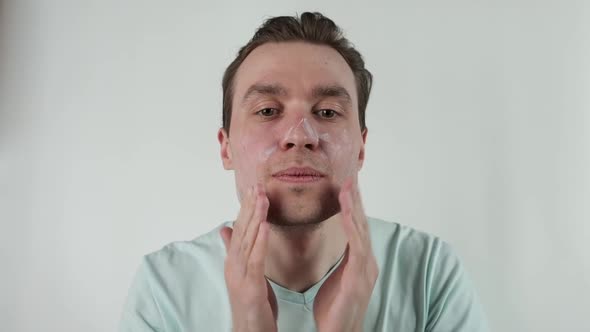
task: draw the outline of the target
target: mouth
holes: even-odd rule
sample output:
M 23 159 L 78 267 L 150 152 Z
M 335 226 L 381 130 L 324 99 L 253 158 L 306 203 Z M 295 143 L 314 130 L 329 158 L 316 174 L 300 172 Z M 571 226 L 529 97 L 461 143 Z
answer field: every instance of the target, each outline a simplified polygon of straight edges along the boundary
M 273 174 L 272 177 L 278 180 L 283 182 L 296 183 L 305 183 L 316 182 L 322 180 L 326 175 L 312 168 L 308 167 L 301 168 L 297 167 L 293 167 L 278 172 Z

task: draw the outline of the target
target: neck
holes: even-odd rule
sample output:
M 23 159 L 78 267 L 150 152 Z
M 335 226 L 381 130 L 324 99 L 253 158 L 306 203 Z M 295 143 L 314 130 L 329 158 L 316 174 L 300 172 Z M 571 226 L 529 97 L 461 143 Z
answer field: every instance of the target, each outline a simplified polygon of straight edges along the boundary
M 291 227 L 299 229 L 286 229 L 279 226 L 271 225 L 271 231 L 269 235 L 269 244 L 266 262 L 265 275 L 274 282 L 288 289 L 299 292 L 305 291 L 322 279 L 329 270 L 335 265 L 342 255 L 345 249 L 347 241 L 346 236 L 342 228 L 340 213 L 322 222 L 319 226 L 299 227 Z

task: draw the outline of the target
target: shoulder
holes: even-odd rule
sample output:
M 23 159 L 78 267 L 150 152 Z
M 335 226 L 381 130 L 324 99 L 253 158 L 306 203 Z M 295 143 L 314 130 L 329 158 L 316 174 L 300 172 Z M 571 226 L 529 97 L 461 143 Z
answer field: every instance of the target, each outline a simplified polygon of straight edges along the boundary
M 473 285 L 458 255 L 452 246 L 437 236 L 397 223 L 389 222 L 373 218 L 369 218 L 372 243 L 376 257 L 380 265 L 380 282 L 377 286 L 387 290 L 391 281 L 398 292 L 397 300 L 405 300 L 395 305 L 410 305 L 414 306 L 427 331 L 487 331 L 487 323 Z M 409 304 L 408 299 L 415 302 Z
M 120 326 L 120 331 L 164 330 L 168 326 L 175 326 L 180 322 L 184 324 L 200 324 L 204 322 L 219 322 L 222 326 L 227 320 L 226 313 L 230 312 L 223 275 L 223 270 L 225 251 L 219 232 L 220 228 L 228 223 L 223 223 L 208 232 L 189 241 L 180 241 L 172 242 L 155 251 L 145 255 L 134 278 L 129 292 Z M 194 311 L 185 311 L 187 307 L 194 308 Z M 224 330 L 228 327 L 222 328 L 213 330 Z
M 372 240 L 376 248 L 387 246 L 389 251 L 397 251 L 401 250 L 416 253 L 420 252 L 441 251 L 451 253 L 452 249 L 450 245 L 439 237 L 433 234 L 423 231 L 414 228 L 400 223 L 388 221 L 372 217 L 368 217 L 368 222 Z
M 204 269 L 212 270 L 223 269 L 223 264 L 225 255 L 225 249 L 219 233 L 220 229 L 224 226 L 231 225 L 231 222 L 224 222 L 213 229 L 191 240 L 170 242 L 158 250 L 152 252 L 145 255 L 142 263 L 149 272 L 156 273 L 161 277 L 172 276 L 176 279 L 186 277 L 194 277 L 194 273 Z
M 368 218 L 373 250 L 382 270 L 388 270 L 402 280 L 409 282 L 415 282 L 421 279 L 425 283 L 432 282 L 431 278 L 446 274 L 449 269 L 457 268 L 460 263 L 457 255 L 451 245 L 435 235 L 399 223 L 386 221 L 375 218 Z

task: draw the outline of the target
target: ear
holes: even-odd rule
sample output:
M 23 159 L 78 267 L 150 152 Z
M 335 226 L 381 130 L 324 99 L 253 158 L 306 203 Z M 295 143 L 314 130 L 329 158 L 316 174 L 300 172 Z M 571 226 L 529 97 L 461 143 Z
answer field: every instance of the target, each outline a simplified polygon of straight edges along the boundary
M 233 168 L 232 156 L 228 133 L 226 131 L 224 128 L 220 128 L 217 137 L 220 144 L 220 153 L 224 169 L 228 170 L 232 170 Z
M 365 126 L 365 128 L 361 134 L 362 138 L 362 142 L 359 153 L 358 162 L 358 171 L 359 169 L 359 172 L 363 165 L 365 157 L 365 147 L 367 136 L 368 130 Z

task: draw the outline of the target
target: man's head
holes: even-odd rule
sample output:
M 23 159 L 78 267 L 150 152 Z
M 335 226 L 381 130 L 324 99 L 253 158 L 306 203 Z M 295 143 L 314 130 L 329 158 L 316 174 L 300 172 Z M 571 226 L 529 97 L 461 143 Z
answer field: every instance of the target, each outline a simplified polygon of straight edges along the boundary
M 371 74 L 366 70 L 361 56 L 342 35 L 340 29 L 329 19 L 317 13 L 304 13 L 299 17 L 278 17 L 267 20 L 258 30 L 250 42 L 240 50 L 237 57 L 226 70 L 223 80 L 223 125 L 218 134 L 224 167 L 235 171 L 236 182 L 239 198 L 257 182 L 264 184 L 270 203 L 268 219 L 271 223 L 283 225 L 317 224 L 339 212 L 338 195 L 341 185 L 347 177 L 355 177 L 364 160 L 364 145 L 366 138 L 365 113 L 372 81 Z
M 365 113 L 372 85 L 372 75 L 366 68 L 361 55 L 343 35 L 341 30 L 333 21 L 319 13 L 305 12 L 300 17 L 282 16 L 269 19 L 258 29 L 251 40 L 241 48 L 233 62 L 229 65 L 224 74 L 222 83 L 223 95 L 223 104 L 222 127 L 229 133 L 232 111 L 232 106 L 234 95 L 234 84 L 236 73 L 244 60 L 257 47 L 266 43 L 278 43 L 300 41 L 318 45 L 326 45 L 337 51 L 345 60 L 354 74 L 358 99 L 358 108 L 361 130 L 365 130 Z

